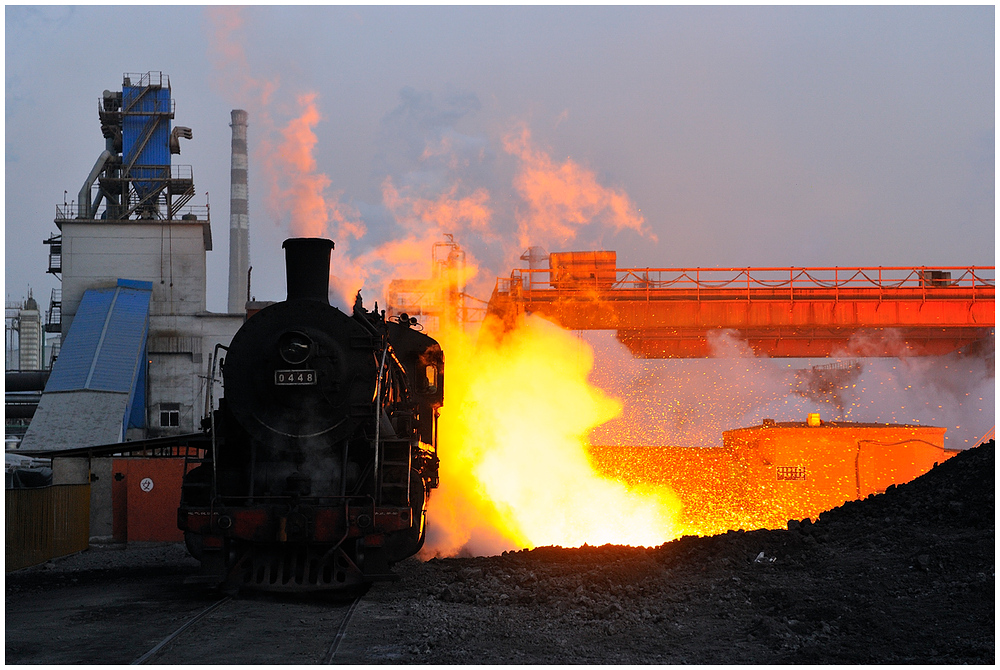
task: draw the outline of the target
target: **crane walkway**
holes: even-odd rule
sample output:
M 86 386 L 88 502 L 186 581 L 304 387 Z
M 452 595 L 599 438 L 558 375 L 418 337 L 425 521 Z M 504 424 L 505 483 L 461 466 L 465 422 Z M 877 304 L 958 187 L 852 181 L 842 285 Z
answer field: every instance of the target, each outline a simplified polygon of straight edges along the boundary
M 565 259 L 547 269 L 515 269 L 509 278 L 498 279 L 487 312 L 512 324 L 519 314 L 539 314 L 571 330 L 613 330 L 635 356 L 647 358 L 693 358 L 713 356 L 713 340 L 725 331 L 748 344 L 755 354 L 775 357 L 883 356 L 938 355 L 991 342 L 995 325 L 995 267 L 845 267 L 621 269 L 614 266 L 614 252 L 576 252 L 575 256 L 608 254 L 595 260 Z

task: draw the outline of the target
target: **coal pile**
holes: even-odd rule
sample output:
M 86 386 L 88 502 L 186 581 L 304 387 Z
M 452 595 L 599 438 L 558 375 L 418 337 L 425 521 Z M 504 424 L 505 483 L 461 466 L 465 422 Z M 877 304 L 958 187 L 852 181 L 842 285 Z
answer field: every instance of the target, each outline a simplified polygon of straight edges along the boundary
M 792 519 L 787 530 L 734 531 L 710 537 L 685 537 L 653 549 L 610 546 L 569 549 L 546 547 L 489 557 L 409 561 L 397 567 L 401 581 L 374 587 L 353 626 L 345 662 L 383 663 L 994 663 L 995 555 L 994 530 L 994 442 L 990 442 L 955 456 L 912 482 L 823 513 L 816 522 Z

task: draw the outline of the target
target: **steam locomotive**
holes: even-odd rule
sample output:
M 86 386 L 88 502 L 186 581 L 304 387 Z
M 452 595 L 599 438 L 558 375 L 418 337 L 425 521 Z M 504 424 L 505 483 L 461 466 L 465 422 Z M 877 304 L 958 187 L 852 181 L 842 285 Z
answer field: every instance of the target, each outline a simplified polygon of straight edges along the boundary
M 225 393 L 210 418 L 211 450 L 184 475 L 178 521 L 190 553 L 201 562 L 201 580 L 229 590 L 243 588 L 279 591 L 346 590 L 375 580 L 392 579 L 391 565 L 419 551 L 426 536 L 426 500 L 438 483 L 437 420 L 443 401 L 443 353 L 437 341 L 415 329 L 416 321 L 402 314 L 396 321 L 364 308 L 359 295 L 350 315 L 328 303 L 331 240 L 316 238 L 292 238 L 284 241 L 288 299 L 268 306 L 249 317 L 234 337 L 220 363 Z

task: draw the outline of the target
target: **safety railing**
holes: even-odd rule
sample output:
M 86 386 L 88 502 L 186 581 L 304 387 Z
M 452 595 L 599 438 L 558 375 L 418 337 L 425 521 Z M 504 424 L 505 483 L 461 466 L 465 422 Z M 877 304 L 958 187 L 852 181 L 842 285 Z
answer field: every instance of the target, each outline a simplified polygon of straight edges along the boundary
M 995 287 L 995 268 L 991 266 L 922 266 L 918 267 L 853 267 L 727 268 L 617 269 L 614 282 L 597 278 L 596 273 L 587 277 L 578 267 L 576 275 L 555 277 L 548 269 L 515 269 L 509 278 L 499 278 L 495 289 L 499 293 L 526 293 L 538 291 L 626 291 L 631 290 L 692 292 L 696 294 L 708 290 L 721 291 L 788 290 L 790 295 L 804 289 L 939 289 L 946 288 L 991 289 Z
M 201 221 L 208 220 L 210 209 L 208 205 L 186 205 L 173 212 L 173 220 L 195 217 L 194 220 Z M 75 201 L 56 206 L 56 220 L 61 221 L 78 220 L 78 208 Z M 162 217 L 151 221 L 167 220 L 165 208 L 161 204 L 159 213 Z M 133 191 L 129 198 L 129 202 L 132 206 L 139 201 Z M 61 258 L 58 262 L 61 272 Z M 98 221 L 102 220 L 99 215 Z
M 174 180 L 193 180 L 193 168 L 191 165 L 183 164 L 171 164 L 170 178 Z
M 170 88 L 169 76 L 163 74 L 162 71 L 151 71 L 143 73 L 124 73 L 123 80 L 124 85 L 144 88 L 150 86 Z
M 53 333 L 61 332 L 61 324 L 62 292 L 62 288 L 54 288 L 51 292 L 50 302 L 46 317 L 45 328 L 46 332 Z

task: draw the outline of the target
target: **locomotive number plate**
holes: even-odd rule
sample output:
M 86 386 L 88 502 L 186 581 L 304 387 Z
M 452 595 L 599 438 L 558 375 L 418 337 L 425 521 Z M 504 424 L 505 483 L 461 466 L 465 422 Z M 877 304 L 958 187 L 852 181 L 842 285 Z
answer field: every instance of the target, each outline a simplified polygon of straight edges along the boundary
M 275 370 L 275 385 L 317 385 L 317 374 L 315 370 Z

